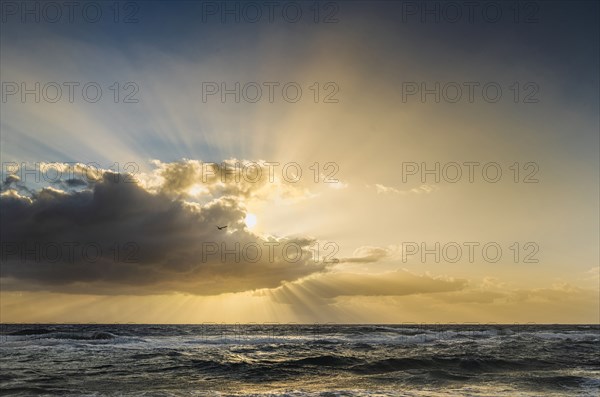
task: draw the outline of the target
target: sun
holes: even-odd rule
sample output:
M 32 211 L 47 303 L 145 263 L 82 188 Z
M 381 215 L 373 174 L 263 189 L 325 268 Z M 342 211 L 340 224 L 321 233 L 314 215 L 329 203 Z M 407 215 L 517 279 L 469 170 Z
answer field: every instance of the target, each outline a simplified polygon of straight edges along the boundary
M 201 194 L 206 192 L 206 190 L 202 185 L 198 184 L 195 184 L 189 188 L 187 192 L 188 194 L 189 195 L 195 197 L 199 196 Z
M 245 218 L 245 223 L 248 228 L 252 228 L 256 225 L 257 221 L 257 216 L 251 213 L 248 213 Z

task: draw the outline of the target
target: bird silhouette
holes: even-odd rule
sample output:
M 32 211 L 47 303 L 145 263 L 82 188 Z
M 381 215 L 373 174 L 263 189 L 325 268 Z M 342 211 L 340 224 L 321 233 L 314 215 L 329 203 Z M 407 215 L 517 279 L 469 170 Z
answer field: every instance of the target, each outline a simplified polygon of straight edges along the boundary
M 227 226 L 227 225 L 223 226 L 217 226 L 217 229 L 222 230 L 228 227 Z

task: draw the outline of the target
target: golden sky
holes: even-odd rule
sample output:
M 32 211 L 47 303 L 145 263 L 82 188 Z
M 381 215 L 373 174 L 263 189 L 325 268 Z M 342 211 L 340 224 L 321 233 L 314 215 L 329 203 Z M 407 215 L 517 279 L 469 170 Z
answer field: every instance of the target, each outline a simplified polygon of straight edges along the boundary
M 591 14 L 546 4 L 537 23 L 499 22 L 430 23 L 403 19 L 402 8 L 394 3 L 342 2 L 336 23 L 292 22 L 227 23 L 215 18 L 201 23 L 202 10 L 190 1 L 173 6 L 148 1 L 134 24 L 24 24 L 9 20 L 1 26 L 2 105 L 0 112 L 2 172 L 1 214 L 2 250 L 0 313 L 1 322 L 195 323 L 210 322 L 465 323 L 597 323 L 600 319 L 598 173 L 598 31 L 587 20 Z M 101 99 L 91 102 L 81 88 L 92 82 L 102 89 Z M 60 260 L 52 260 L 50 251 L 57 244 L 62 248 Z M 22 91 L 38 84 L 40 100 Z M 55 84 L 61 87 L 63 96 L 52 102 Z M 70 102 L 66 82 L 77 82 Z M 73 258 L 64 256 L 67 245 L 73 244 Z M 89 247 L 103 251 L 92 261 Z M 454 102 L 456 86 L 463 92 L 460 100 Z M 502 96 L 490 101 L 497 86 Z

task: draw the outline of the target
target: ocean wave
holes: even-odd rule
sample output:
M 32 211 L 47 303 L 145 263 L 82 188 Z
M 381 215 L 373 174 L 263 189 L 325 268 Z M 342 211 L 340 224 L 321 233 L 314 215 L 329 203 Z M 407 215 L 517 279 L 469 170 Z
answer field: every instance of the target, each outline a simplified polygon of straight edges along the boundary
M 118 336 L 112 333 L 104 331 L 80 332 L 65 332 L 42 329 L 35 330 L 23 330 L 7 334 L 7 336 L 31 336 L 36 337 L 34 339 L 80 340 L 109 340 L 118 338 Z
M 369 362 L 352 367 L 352 371 L 365 374 L 376 374 L 417 369 L 422 370 L 427 370 L 448 369 L 463 373 L 473 372 L 520 371 L 531 369 L 541 369 L 552 365 L 545 361 L 533 359 L 525 360 L 510 360 L 498 358 L 476 358 L 470 357 L 456 358 L 458 357 L 444 358 L 435 357 L 427 358 L 407 357 L 405 358 L 388 358 Z

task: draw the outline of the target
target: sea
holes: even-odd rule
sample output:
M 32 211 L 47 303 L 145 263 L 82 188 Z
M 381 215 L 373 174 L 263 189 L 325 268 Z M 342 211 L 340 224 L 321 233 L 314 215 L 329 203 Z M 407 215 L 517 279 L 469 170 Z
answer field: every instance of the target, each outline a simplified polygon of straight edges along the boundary
M 519 324 L 507 325 L 451 324 L 351 325 L 329 324 L 237 324 L 159 325 L 121 324 L 1 324 L 0 329 L 0 395 L 20 396 L 328 396 L 600 396 L 600 325 L 551 325 Z

